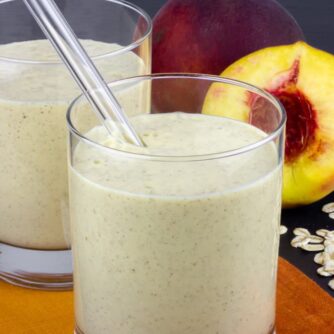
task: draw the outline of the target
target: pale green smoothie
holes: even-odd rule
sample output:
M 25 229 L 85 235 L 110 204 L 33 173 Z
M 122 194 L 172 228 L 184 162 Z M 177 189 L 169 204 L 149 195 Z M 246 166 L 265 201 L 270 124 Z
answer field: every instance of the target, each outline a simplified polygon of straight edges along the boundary
M 0 59 L 0 185 L 0 242 L 22 247 L 41 249 L 64 249 L 69 247 L 68 229 L 68 202 L 66 156 L 66 124 L 65 115 L 71 100 L 80 93 L 64 65 L 53 63 L 37 63 L 32 60 L 40 59 L 44 61 L 59 61 L 47 40 L 37 40 L 36 41 L 20 42 L 0 46 L 0 56 L 9 58 L 8 60 Z M 82 41 L 91 56 L 101 55 L 93 60 L 108 81 L 134 75 L 143 74 L 147 72 L 141 59 L 131 51 L 115 57 L 105 55 L 111 52 L 120 49 L 120 45 L 89 41 Z M 10 58 L 26 59 L 24 61 L 16 61 Z
M 77 326 L 85 334 L 267 334 L 273 331 L 275 319 L 275 293 L 281 196 L 281 167 L 275 145 L 271 143 L 243 154 L 227 158 L 209 157 L 201 158 L 197 155 L 222 152 L 258 142 L 265 134 L 249 125 L 218 117 L 175 113 L 132 117 L 132 122 L 147 144 L 145 149 L 117 144 L 106 136 L 105 130 L 97 126 L 85 135 L 89 138 L 115 150 L 80 142 L 74 150 L 70 170 L 70 199 L 74 264 L 75 305 Z M 137 155 L 138 153 L 156 156 L 154 160 Z M 157 154 L 177 158 L 156 158 Z M 131 156 L 117 150 L 135 152 Z M 184 159 L 180 156 L 194 156 Z

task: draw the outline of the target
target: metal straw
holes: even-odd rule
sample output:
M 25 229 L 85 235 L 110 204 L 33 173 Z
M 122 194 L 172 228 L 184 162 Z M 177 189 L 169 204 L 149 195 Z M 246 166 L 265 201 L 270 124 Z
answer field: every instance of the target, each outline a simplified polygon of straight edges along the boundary
M 53 0 L 23 0 L 40 27 L 70 71 L 72 75 L 90 103 L 104 126 L 106 127 L 109 133 L 113 133 L 115 124 L 112 120 L 117 120 L 124 138 L 136 145 L 140 146 L 144 146 L 144 144 L 131 125 L 121 106 L 113 95 L 103 78 L 78 40 L 75 34 L 66 20 Z M 111 115 L 115 116 L 112 119 Z

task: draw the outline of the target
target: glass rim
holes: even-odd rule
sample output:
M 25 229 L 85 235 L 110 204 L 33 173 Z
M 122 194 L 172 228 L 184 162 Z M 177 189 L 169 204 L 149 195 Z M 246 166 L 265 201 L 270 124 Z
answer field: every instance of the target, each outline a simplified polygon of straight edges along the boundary
M 255 142 L 236 149 L 213 153 L 193 155 L 175 156 L 169 155 L 156 155 L 144 153 L 136 153 L 109 147 L 99 143 L 87 137 L 78 130 L 77 130 L 72 121 L 71 116 L 75 106 L 85 97 L 82 93 L 74 99 L 69 106 L 66 115 L 66 121 L 69 132 L 81 141 L 96 148 L 102 149 L 104 151 L 130 158 L 146 160 L 169 162 L 179 162 L 202 161 L 226 158 L 243 154 L 261 147 L 279 137 L 284 130 L 287 119 L 286 112 L 283 106 L 279 100 L 271 94 L 253 85 L 241 81 L 213 75 L 181 73 L 157 73 L 159 74 L 143 75 L 130 77 L 110 82 L 107 86 L 112 87 L 150 80 L 167 79 L 191 79 L 209 81 L 213 83 L 221 83 L 243 88 L 265 98 L 280 111 L 281 119 L 277 127 L 263 138 Z
M 90 57 L 94 60 L 99 60 L 111 56 L 111 57 L 123 54 L 132 50 L 138 47 L 151 35 L 153 27 L 152 20 L 149 14 L 143 9 L 135 4 L 132 3 L 125 0 L 104 0 L 102 1 L 114 3 L 121 6 L 128 8 L 137 13 L 142 18 L 144 18 L 147 24 L 147 28 L 143 36 L 137 39 L 131 43 L 114 51 L 107 52 L 102 54 Z M 22 58 L 4 57 L 0 55 L 0 60 L 5 62 L 21 64 L 42 65 L 52 65 L 54 66 L 63 64 L 62 60 L 34 60 L 26 59 Z M 17 1 L 18 0 L 0 0 L 0 5 L 5 3 Z M 47 40 L 47 38 L 44 39 Z

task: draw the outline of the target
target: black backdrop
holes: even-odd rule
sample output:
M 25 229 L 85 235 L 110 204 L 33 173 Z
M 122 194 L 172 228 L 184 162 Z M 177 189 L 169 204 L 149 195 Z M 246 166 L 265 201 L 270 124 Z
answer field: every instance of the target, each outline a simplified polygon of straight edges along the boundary
M 302 28 L 309 43 L 314 46 L 320 48 L 329 52 L 334 53 L 334 0 L 278 0 L 296 19 Z M 129 0 L 145 9 L 152 17 L 167 0 Z M 204 1 L 211 1 L 209 0 L 201 0 Z

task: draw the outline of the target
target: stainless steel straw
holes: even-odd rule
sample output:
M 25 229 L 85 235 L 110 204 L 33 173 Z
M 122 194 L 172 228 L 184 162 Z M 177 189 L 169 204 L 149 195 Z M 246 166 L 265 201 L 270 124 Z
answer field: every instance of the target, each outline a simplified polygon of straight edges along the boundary
M 100 120 L 111 134 L 114 130 L 115 122 L 110 122 L 115 119 L 119 125 L 118 127 L 125 140 L 139 146 L 144 146 L 144 143 L 135 131 L 117 100 L 113 95 L 103 78 L 78 40 L 75 34 L 66 20 L 53 0 L 23 0 L 38 24 L 52 44 L 78 84 L 92 106 Z

